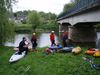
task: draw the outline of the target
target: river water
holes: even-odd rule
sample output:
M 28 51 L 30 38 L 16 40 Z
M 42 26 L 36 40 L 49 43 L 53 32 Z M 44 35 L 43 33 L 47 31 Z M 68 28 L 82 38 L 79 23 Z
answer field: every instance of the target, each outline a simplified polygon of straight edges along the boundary
M 19 43 L 22 39 L 24 37 L 28 38 L 27 39 L 30 43 L 30 47 L 32 47 L 30 39 L 31 39 L 31 35 L 27 34 L 16 34 L 14 40 L 14 42 L 6 42 L 5 45 L 6 46 L 18 47 Z M 40 36 L 38 38 L 38 47 L 45 47 L 50 45 L 50 41 L 49 37 L 50 33 L 44 33 L 40 34 Z M 97 40 L 100 39 L 100 32 L 97 32 Z M 56 34 L 55 41 L 56 42 L 58 42 L 58 36 Z
M 18 46 L 23 37 L 26 37 L 30 44 L 30 47 L 32 47 L 31 40 L 30 42 L 31 36 L 32 35 L 26 34 L 16 34 L 13 42 L 7 42 L 6 41 L 5 46 L 15 47 L 19 47 Z M 38 38 L 38 47 L 45 47 L 50 45 L 51 44 L 50 41 L 49 37 L 50 33 L 44 33 L 40 34 L 40 36 Z M 58 42 L 58 38 L 56 34 L 55 38 L 55 42 Z
M 97 32 L 97 40 L 100 39 L 100 32 Z

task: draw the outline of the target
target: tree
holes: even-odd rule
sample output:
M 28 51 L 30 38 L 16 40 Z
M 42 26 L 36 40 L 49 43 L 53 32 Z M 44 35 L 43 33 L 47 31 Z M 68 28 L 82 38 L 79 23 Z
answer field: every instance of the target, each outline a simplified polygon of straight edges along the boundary
M 66 12 L 67 11 L 74 6 L 72 3 L 68 3 L 70 4 L 65 4 L 63 10 L 63 12 Z
M 51 30 L 58 31 L 59 29 L 59 27 L 56 21 L 54 20 L 50 20 L 47 25 L 48 29 Z
M 15 25 L 11 23 L 9 19 L 10 19 L 9 16 L 9 12 L 11 11 L 12 7 L 12 3 L 16 2 L 14 1 L 16 0 L 0 0 L 0 45 L 4 45 L 2 44 L 7 40 L 9 39 L 7 38 L 10 38 L 12 33 L 14 29 L 13 27 L 15 27 L 12 25 Z
M 35 11 L 33 11 L 29 13 L 28 16 L 28 23 L 33 25 L 32 26 L 32 27 L 35 32 L 36 28 L 40 25 L 40 15 Z
M 67 4 L 64 5 L 63 12 L 62 13 L 67 11 L 79 2 L 81 0 L 71 0 L 71 2 Z
M 81 0 L 71 0 L 71 3 L 75 4 L 79 2 Z
M 57 16 L 56 14 L 49 12 L 50 13 L 39 12 L 41 21 L 41 26 L 40 24 L 39 28 L 49 31 L 48 30 L 50 31 L 53 30 L 57 31 L 58 27 L 56 20 Z

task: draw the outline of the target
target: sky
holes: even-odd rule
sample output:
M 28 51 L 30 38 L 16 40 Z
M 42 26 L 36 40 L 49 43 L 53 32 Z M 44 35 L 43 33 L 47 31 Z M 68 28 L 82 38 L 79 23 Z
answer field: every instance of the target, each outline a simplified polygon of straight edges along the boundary
M 50 12 L 57 14 L 61 13 L 63 9 L 64 5 L 65 4 L 70 2 L 70 0 L 18 0 L 18 2 L 14 5 L 13 6 L 13 10 L 14 12 L 18 11 L 29 10 L 35 10 L 39 12 L 42 11 L 47 13 Z

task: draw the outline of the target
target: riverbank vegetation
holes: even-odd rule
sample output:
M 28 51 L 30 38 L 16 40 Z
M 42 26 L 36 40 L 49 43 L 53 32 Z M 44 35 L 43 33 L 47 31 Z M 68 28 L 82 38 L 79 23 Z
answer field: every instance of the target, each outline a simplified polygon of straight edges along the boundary
M 29 33 L 27 32 L 32 32 L 32 25 L 30 24 L 19 24 L 15 26 L 15 32 L 20 33 L 21 32 L 25 33 L 25 32 Z
M 52 31 L 50 30 L 58 31 L 59 28 L 57 27 L 59 27 L 56 21 L 57 15 L 53 13 L 52 13 L 38 12 L 34 10 L 32 11 L 19 11 L 15 13 L 14 12 L 16 20 L 20 18 L 22 19 L 23 17 L 23 20 L 21 20 L 22 25 L 19 23 L 18 24 L 16 27 L 16 31 L 21 30 L 22 30 L 22 27 L 24 31 L 24 29 L 28 30 L 26 29 L 30 30 L 29 29 L 33 31 L 41 30 L 44 31 L 44 30 L 47 31 Z M 31 27 L 30 29 L 30 27 L 31 24 L 32 29 Z M 21 26 L 23 25 L 23 27 Z
M 71 0 L 71 2 L 64 5 L 62 12 L 58 15 L 61 15 L 63 13 L 67 12 L 67 11 L 75 6 L 80 0 Z
M 29 52 L 28 55 L 27 55 L 23 58 L 17 62 L 9 64 L 11 63 L 8 62 L 11 55 L 16 51 L 13 51 L 13 48 L 5 47 L 0 46 L 0 61 L 1 59 L 0 64 L 0 75 L 99 75 L 100 73 L 100 71 L 96 70 L 91 68 L 90 64 L 82 59 L 83 56 L 93 58 L 92 56 L 86 55 L 85 56 L 84 51 L 89 47 L 82 47 L 82 51 L 83 50 L 81 54 L 77 55 L 73 55 L 72 53 L 56 53 L 47 55 L 46 56 L 43 52 L 45 48 L 38 48 L 38 51 L 40 52 Z M 99 60 L 100 58 L 95 58 L 95 63 L 99 64 L 100 60 Z
M 12 3 L 16 1 L 14 0 L 0 0 L 0 45 L 3 45 L 4 42 L 13 36 L 14 30 L 14 22 L 10 20 L 9 16 L 10 18 L 10 14 L 9 14 L 11 11 L 12 7 Z
M 49 31 L 53 30 L 58 32 L 58 28 L 59 29 L 56 21 L 57 15 L 53 13 L 38 12 L 34 10 L 32 11 L 19 11 L 14 13 L 11 11 L 12 7 L 12 3 L 16 1 L 17 0 L 1 0 L 0 3 L 0 5 L 3 5 L 1 6 L 0 7 L 0 39 L 1 37 L 0 41 L 0 45 L 2 45 L 6 42 L 4 41 L 8 41 L 8 39 L 12 39 L 15 32 L 23 32 L 23 33 L 36 31 L 37 32 L 45 31 Z

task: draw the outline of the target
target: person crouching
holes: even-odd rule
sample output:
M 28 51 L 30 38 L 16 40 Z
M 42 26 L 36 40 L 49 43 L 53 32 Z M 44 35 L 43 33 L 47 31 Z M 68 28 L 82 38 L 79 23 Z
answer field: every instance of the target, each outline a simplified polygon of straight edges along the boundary
M 29 43 L 27 41 L 25 37 L 24 36 L 22 40 L 19 44 L 19 50 L 18 54 L 22 54 L 22 53 L 24 50 L 26 55 L 28 52 L 28 47 Z

